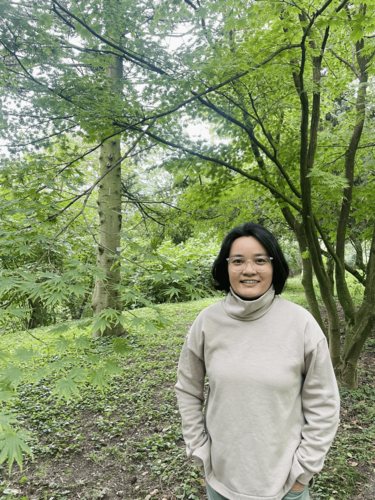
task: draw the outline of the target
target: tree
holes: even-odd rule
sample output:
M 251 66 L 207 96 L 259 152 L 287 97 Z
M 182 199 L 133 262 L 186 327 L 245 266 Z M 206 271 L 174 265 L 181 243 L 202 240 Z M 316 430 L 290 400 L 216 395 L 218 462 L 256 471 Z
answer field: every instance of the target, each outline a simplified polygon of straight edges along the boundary
M 114 137 L 102 144 L 100 148 L 100 175 L 102 179 L 99 185 L 98 195 L 99 235 L 97 265 L 105 274 L 105 280 L 97 277 L 92 302 L 92 306 L 95 315 L 106 309 L 110 308 L 121 313 L 122 309 L 121 295 L 118 289 L 120 282 L 120 263 L 116 256 L 120 252 L 121 246 L 120 236 L 122 219 L 121 210 L 121 141 L 120 137 Z M 106 70 L 106 76 L 112 81 L 111 86 L 114 92 L 121 95 L 122 63 L 121 58 L 116 57 Z M 96 332 L 96 336 L 105 335 L 121 335 L 124 331 L 121 323 L 106 326 L 105 330 Z M 107 170 L 115 165 L 116 165 L 107 176 Z
M 373 190 L 371 182 L 372 140 L 371 114 L 366 119 L 366 109 L 372 107 L 372 96 L 368 89 L 374 50 L 372 4 L 344 1 L 334 5 L 333 1 L 291 4 L 264 1 L 247 4 L 206 2 L 204 6 L 191 2 L 148 4 L 123 3 L 89 4 L 77 1 L 67 5 L 54 1 L 51 13 L 42 5 L 22 4 L 21 14 L 10 5 L 6 5 L 8 24 L 3 23 L 4 69 L 4 87 L 15 96 L 21 95 L 28 102 L 18 120 L 38 121 L 45 130 L 44 141 L 52 135 L 60 138 L 70 126 L 89 141 L 104 141 L 121 134 L 129 144 L 137 134 L 140 151 L 157 143 L 180 152 L 181 163 L 187 154 L 190 162 L 210 164 L 213 174 L 221 176 L 223 169 L 259 184 L 269 191 L 296 237 L 304 258 L 304 286 L 311 311 L 324 329 L 312 283 L 312 268 L 317 277 L 329 320 L 328 335 L 332 360 L 341 383 L 350 387 L 356 386 L 356 367 L 359 354 L 374 322 L 374 253 L 373 218 L 365 213 L 368 206 L 358 199 L 369 200 Z M 188 117 L 209 121 L 230 139 L 230 144 L 221 142 L 207 148 L 202 141 L 194 142 L 185 134 L 184 123 Z M 369 256 L 357 270 L 345 262 L 346 229 L 349 224 L 357 242 L 371 241 Z M 346 329 L 344 350 L 340 351 L 339 319 L 331 290 L 331 282 L 324 265 L 323 255 L 330 255 L 335 264 L 338 297 L 345 313 Z M 114 57 L 121 57 L 126 67 L 123 82 L 127 84 L 122 99 L 115 97 L 104 71 Z M 364 285 L 364 301 L 357 312 L 351 299 L 346 277 L 348 271 Z M 168 51 L 165 41 L 174 35 L 183 40 L 174 52 Z M 93 193 L 94 186 L 76 196 L 75 202 Z M 71 43 L 71 32 L 80 37 L 80 46 Z M 364 232 L 353 231 L 353 222 L 363 224 Z M 8 126 L 9 140 L 16 136 L 16 129 Z M 63 165 L 66 170 L 77 161 L 77 157 Z M 135 89 L 140 77 L 143 86 L 141 91 Z M 334 153 L 344 146 L 346 153 Z M 43 68 L 43 79 L 38 72 L 39 66 Z
M 2 3 L 1 39 L 2 47 L 2 65 L 3 135 L 9 150 L 14 156 L 27 150 L 32 154 L 35 150 L 44 151 L 44 158 L 39 158 L 40 166 L 43 162 L 54 174 L 46 179 L 41 170 L 41 176 L 25 186 L 25 196 L 48 189 L 55 189 L 60 180 L 81 167 L 92 152 L 100 149 L 100 173 L 90 186 L 69 199 L 67 203 L 62 202 L 46 213 L 46 220 L 51 221 L 70 211 L 73 222 L 84 213 L 90 196 L 98 189 L 99 236 L 97 266 L 101 272 L 97 275 L 92 303 L 95 314 L 99 315 L 103 310 L 112 310 L 114 317 L 100 333 L 106 335 L 120 335 L 124 328 L 116 321 L 121 311 L 119 254 L 121 223 L 121 162 L 132 153 L 143 133 L 125 134 L 127 128 L 114 125 L 115 118 L 131 116 L 139 124 L 143 122 L 139 112 L 139 94 L 132 84 L 147 71 L 160 76 L 167 73 L 141 54 L 153 50 L 157 59 L 168 68 L 169 64 L 162 50 L 150 36 L 138 37 L 144 26 L 154 18 L 156 6 L 147 0 L 141 3 L 125 2 L 88 3 L 84 2 L 61 3 L 55 0 L 50 7 L 41 2 L 26 2 L 16 6 L 9 2 Z M 67 151 L 61 163 L 50 156 L 51 144 Z M 68 153 L 67 138 L 73 133 L 81 139 Z M 126 148 L 126 153 L 121 159 L 121 140 Z
M 190 92 L 200 102 L 187 108 L 191 116 L 209 120 L 219 129 L 225 127 L 231 139 L 231 148 L 226 145 L 206 147 L 191 142 L 183 133 L 171 135 L 171 126 L 147 133 L 150 139 L 178 151 L 191 162 L 203 161 L 223 167 L 267 188 L 273 196 L 290 228 L 294 231 L 304 258 L 304 285 L 310 309 L 324 329 L 312 282 L 312 268 L 315 272 L 328 316 L 328 336 L 332 361 L 340 384 L 353 388 L 357 386 L 357 364 L 360 352 L 375 322 L 375 228 L 369 193 L 373 193 L 371 162 L 373 158 L 373 129 L 371 115 L 366 119 L 366 109 L 373 107 L 373 99 L 368 87 L 375 50 L 373 38 L 373 5 L 345 1 L 336 5 L 329 1 L 313 4 L 256 3 L 246 6 L 238 4 L 230 8 L 212 3 L 205 4 L 206 56 L 203 64 L 191 64 Z M 346 228 L 364 222 L 365 229 L 358 238 L 371 244 L 367 261 L 356 270 L 345 261 L 345 245 L 350 235 Z M 338 298 L 345 314 L 345 340 L 342 352 L 340 346 L 340 323 L 329 276 L 324 264 L 324 254 L 334 260 Z M 346 273 L 351 273 L 364 287 L 363 302 L 357 311 L 350 294 Z M 339 115 L 337 123 L 328 117 L 337 114 L 337 102 L 347 101 L 347 109 Z M 197 60 L 203 47 L 185 54 L 186 65 Z M 359 260 L 363 248 L 357 244 Z M 178 126 L 175 116 L 174 127 Z

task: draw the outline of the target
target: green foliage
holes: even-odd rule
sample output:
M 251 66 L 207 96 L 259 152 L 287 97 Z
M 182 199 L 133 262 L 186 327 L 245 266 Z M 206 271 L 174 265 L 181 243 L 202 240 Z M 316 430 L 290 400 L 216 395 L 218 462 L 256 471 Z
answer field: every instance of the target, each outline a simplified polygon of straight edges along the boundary
M 32 456 L 32 452 L 26 441 L 30 440 L 30 433 L 24 430 L 25 429 L 14 428 L 14 424 L 18 424 L 18 421 L 12 413 L 7 410 L 1 410 L 0 415 L 0 463 L 7 461 L 10 471 L 15 460 L 22 469 L 23 456 L 22 452 Z
M 178 302 L 197 299 L 214 293 L 212 285 L 211 268 L 218 251 L 218 246 L 216 242 L 207 241 L 203 235 L 200 239 L 190 239 L 175 246 L 171 241 L 164 241 L 158 248 L 158 254 L 150 254 L 133 258 L 133 265 L 127 268 L 126 277 L 123 281 L 125 287 L 131 284 L 138 293 L 153 303 Z M 142 305 L 142 301 L 136 296 L 130 299 L 127 303 L 136 306 Z

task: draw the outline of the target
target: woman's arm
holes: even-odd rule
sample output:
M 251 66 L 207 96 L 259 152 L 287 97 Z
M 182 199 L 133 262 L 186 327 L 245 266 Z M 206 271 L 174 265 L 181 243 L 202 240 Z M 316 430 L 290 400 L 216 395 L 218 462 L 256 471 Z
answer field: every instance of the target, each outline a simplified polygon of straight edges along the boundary
M 329 353 L 327 342 L 325 338 L 319 342 L 314 350 L 308 354 L 305 360 L 306 374 L 302 390 L 302 407 L 305 419 L 305 424 L 302 429 L 302 440 L 296 452 L 296 457 L 301 467 L 300 473 L 296 478 L 297 482 L 303 485 L 307 485 L 313 474 L 318 472 L 322 469 L 325 457 L 330 447 L 336 433 L 339 420 L 339 412 L 340 404 L 338 388 Z
M 187 455 L 191 456 L 194 450 L 200 447 L 206 442 L 208 438 L 204 431 L 204 419 L 202 411 L 204 400 L 204 390 L 205 368 L 204 360 L 189 348 L 189 336 L 188 334 L 181 352 L 178 368 L 178 380 L 175 389 L 178 400 L 180 413 L 182 418 L 182 429 L 186 447 Z

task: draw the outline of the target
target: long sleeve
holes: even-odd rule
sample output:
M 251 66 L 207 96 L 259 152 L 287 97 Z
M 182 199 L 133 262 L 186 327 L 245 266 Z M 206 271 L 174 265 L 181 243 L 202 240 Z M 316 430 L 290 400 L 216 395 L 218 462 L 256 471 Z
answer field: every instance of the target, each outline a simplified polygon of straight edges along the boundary
M 190 457 L 195 450 L 200 447 L 206 442 L 208 438 L 204 433 L 204 419 L 202 411 L 204 400 L 204 390 L 205 366 L 202 354 L 194 352 L 189 346 L 189 336 L 188 334 L 181 352 L 178 368 L 178 380 L 175 389 L 178 400 L 180 412 L 182 417 L 182 429 L 185 442 L 187 455 Z
M 301 472 L 296 478 L 299 483 L 307 485 L 314 473 L 319 472 L 323 466 L 325 457 L 335 436 L 338 427 L 340 402 L 337 384 L 330 357 L 326 339 L 324 337 L 305 359 L 306 374 L 302 390 L 302 406 L 305 422 L 302 428 L 302 440 L 296 452 L 297 463 L 293 467 L 300 465 Z

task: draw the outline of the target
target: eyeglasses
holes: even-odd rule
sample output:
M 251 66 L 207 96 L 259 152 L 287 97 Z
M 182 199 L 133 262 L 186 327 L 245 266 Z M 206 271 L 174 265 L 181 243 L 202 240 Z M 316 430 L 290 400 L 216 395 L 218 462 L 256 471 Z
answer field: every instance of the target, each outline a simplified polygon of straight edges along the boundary
M 273 259 L 272 257 L 265 256 L 261 256 L 251 260 L 249 259 L 247 260 L 241 257 L 233 257 L 227 258 L 228 264 L 231 271 L 236 272 L 240 272 L 244 271 L 247 267 L 247 262 L 250 262 L 253 269 L 257 272 L 266 272 Z

